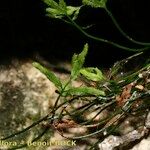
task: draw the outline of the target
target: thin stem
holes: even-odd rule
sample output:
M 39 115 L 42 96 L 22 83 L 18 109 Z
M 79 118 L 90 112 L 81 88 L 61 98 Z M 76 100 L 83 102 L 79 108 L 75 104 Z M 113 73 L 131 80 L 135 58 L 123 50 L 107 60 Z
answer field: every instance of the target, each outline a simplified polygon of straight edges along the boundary
M 18 132 L 12 134 L 8 136 L 1 139 L 0 140 L 6 140 L 10 138 L 14 137 L 25 132 L 29 130 L 40 123 L 44 121 L 50 120 L 50 121 L 54 118 L 50 117 L 49 119 L 49 114 L 53 112 L 51 110 L 51 112 L 42 118 L 32 124 L 26 128 Z M 64 103 L 69 103 L 67 102 L 63 102 L 63 103 L 56 107 L 56 110 L 60 108 L 62 106 L 66 104 Z M 79 97 L 75 97 L 73 98 L 69 101 L 70 102 L 71 102 Z
M 137 76 L 136 78 L 138 78 L 138 76 L 137 75 L 141 72 L 149 67 L 150 67 L 150 64 L 148 64 L 139 70 L 130 75 L 128 75 L 128 76 L 123 78 L 122 80 L 125 81 L 126 85 L 128 82 L 126 81 L 132 82 L 133 78 L 135 81 L 134 77 Z
M 101 129 L 95 132 L 88 134 L 76 137 L 72 137 L 71 139 L 80 139 L 90 137 L 100 133 L 106 130 L 110 127 L 116 122 L 120 120 L 124 114 L 125 113 L 122 113 L 119 118 L 110 124 L 108 126 Z
M 130 41 L 134 43 L 139 45 L 150 46 L 150 43 L 148 43 L 137 41 L 135 40 L 125 33 L 116 20 L 111 12 L 111 10 L 110 12 L 106 6 L 105 8 L 104 8 L 111 19 L 116 27 L 122 35 Z
M 115 126 L 106 133 L 108 134 L 104 136 L 103 139 L 96 140 L 98 141 L 94 143 L 93 146 L 88 149 L 89 150 L 94 150 L 97 144 L 101 142 L 113 132 L 119 125 L 117 125 Z
M 62 89 L 61 92 L 57 98 L 53 108 L 52 111 L 52 115 L 51 124 L 53 121 L 53 119 L 56 113 L 57 108 L 58 110 L 57 105 L 58 103 L 60 98 L 65 90 L 65 89 L 71 81 L 71 79 L 69 79 L 69 80 Z
M 56 100 L 54 106 L 52 110 L 52 120 L 51 120 L 53 123 L 53 119 L 55 115 L 55 113 L 57 109 L 57 105 L 59 100 L 61 96 L 61 95 L 60 93 Z
M 94 40 L 106 43 L 114 46 L 121 49 L 129 51 L 138 52 L 143 51 L 149 49 L 149 47 L 138 48 L 134 49 L 136 48 L 131 48 L 123 46 L 119 44 L 105 39 L 94 36 L 90 34 L 85 31 L 75 22 L 68 16 L 67 16 L 71 23 L 82 33 L 87 37 Z
M 113 101 L 109 103 L 100 109 L 100 110 L 91 120 L 91 121 L 95 119 L 102 111 L 107 109 L 107 108 L 115 103 L 115 101 Z
M 25 132 L 30 129 L 37 125 L 41 122 L 47 120 L 47 119 L 49 115 L 46 115 L 46 116 L 35 122 L 33 124 L 22 130 L 13 134 L 11 134 L 11 135 L 1 139 L 1 140 L 5 140 L 13 137 Z

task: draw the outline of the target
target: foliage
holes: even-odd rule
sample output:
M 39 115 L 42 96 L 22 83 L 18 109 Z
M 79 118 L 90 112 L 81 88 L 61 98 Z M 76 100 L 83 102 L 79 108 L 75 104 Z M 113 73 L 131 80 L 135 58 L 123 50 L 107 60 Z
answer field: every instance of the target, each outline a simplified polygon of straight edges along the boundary
M 36 61 L 35 63 L 34 61 L 33 66 L 40 70 L 43 74 L 45 74 L 48 79 L 52 82 L 54 83 L 54 84 L 58 89 L 62 89 L 62 84 L 59 78 L 57 77 L 56 76 L 53 72 L 49 71 L 49 70 L 38 63 Z
M 36 62 L 33 63 L 33 67 L 34 66 L 38 69 L 44 74 L 45 74 L 48 79 L 52 82 L 54 83 L 54 84 L 58 89 L 62 96 L 70 96 L 68 95 L 75 96 L 91 95 L 98 96 L 103 96 L 105 95 L 104 91 L 102 91 L 93 87 L 69 87 L 69 89 L 68 90 L 68 85 L 71 85 L 71 82 L 77 78 L 79 76 L 80 72 L 93 81 L 101 78 L 102 80 L 102 72 L 96 68 L 94 69 L 95 68 L 82 69 L 83 63 L 84 65 L 85 57 L 87 54 L 88 50 L 88 46 L 86 43 L 85 45 L 82 52 L 79 54 L 74 54 L 72 58 L 72 66 L 71 75 L 69 81 L 64 85 L 62 84 L 60 80 L 55 74 L 44 67 L 38 63 Z M 91 71 L 92 70 L 96 70 L 98 74 L 98 75 L 93 74 L 95 73 L 85 72 L 87 70 Z M 99 76 L 100 74 L 100 78 Z
M 97 68 L 91 67 L 86 67 L 88 68 L 84 68 L 80 70 L 80 72 L 83 76 L 89 80 L 94 81 L 101 81 L 105 79 L 101 71 L 102 70 L 100 70 L 96 67 Z
M 48 7 L 46 10 L 49 16 L 58 19 L 62 20 L 73 25 L 86 36 L 92 39 L 110 44 L 124 50 L 135 51 L 139 52 L 134 55 L 115 63 L 107 74 L 106 76 L 100 69 L 92 67 L 84 67 L 85 58 L 88 52 L 88 44 L 85 44 L 81 53 L 79 54 L 74 54 L 72 58 L 72 68 L 69 79 L 65 83 L 58 78 L 53 72 L 36 62 L 32 65 L 42 72 L 56 87 L 58 96 L 52 109 L 47 115 L 23 130 L 1 139 L 2 140 L 7 140 L 23 133 L 44 122 L 46 125 L 44 130 L 36 137 L 31 140 L 33 142 L 40 139 L 44 141 L 48 139 L 41 139 L 49 130 L 52 137 L 53 135 L 53 129 L 57 130 L 62 136 L 68 139 L 75 139 L 81 141 L 84 139 L 88 139 L 94 136 L 96 137 L 97 141 L 88 145 L 88 148 L 92 149 L 96 149 L 98 143 L 104 140 L 108 136 L 118 131 L 119 126 L 125 121 L 127 117 L 131 116 L 135 118 L 142 117 L 143 121 L 137 123 L 135 127 L 137 129 L 145 126 L 145 119 L 149 111 L 150 104 L 149 100 L 150 94 L 150 62 L 149 55 L 147 59 L 146 54 L 138 51 L 142 51 L 149 49 L 150 43 L 146 43 L 137 41 L 128 36 L 120 27 L 113 15 L 107 8 L 107 0 L 82 0 L 82 5 L 77 7 L 72 6 L 68 6 L 64 0 L 55 1 L 53 0 L 44 0 Z M 81 8 L 86 5 L 101 9 L 105 9 L 115 25 L 122 35 L 135 44 L 145 46 L 138 49 L 129 48 L 118 44 L 89 34 L 75 22 L 79 14 Z M 72 128 L 77 128 L 81 127 L 87 129 L 87 132 L 83 134 L 78 133 L 71 137 L 66 137 L 64 134 L 67 129 Z M 143 57 L 145 60 L 137 67 L 132 67 L 135 69 L 123 71 L 126 65 L 134 65 L 133 60 L 140 62 L 138 59 Z M 76 87 L 73 84 L 74 80 L 82 80 L 83 85 Z M 25 144 L 15 147 L 10 148 L 12 149 L 19 149 L 27 146 L 26 142 Z M 89 119 L 87 116 L 92 113 L 96 114 Z M 78 104 L 82 101 L 81 105 Z
M 82 0 L 82 1 L 84 5 L 88 5 L 95 8 L 102 8 L 106 7 L 106 4 L 107 0 Z
M 72 58 L 72 68 L 73 66 L 71 73 L 71 78 L 72 80 L 76 79 L 80 72 L 80 68 L 81 69 L 83 65 L 85 60 L 85 56 L 87 55 L 88 50 L 88 46 L 87 43 L 84 47 L 83 51 L 78 55 L 74 54 Z
M 135 40 L 126 33 L 120 26 L 115 18 L 111 12 L 107 7 L 107 0 L 82 0 L 82 5 L 77 7 L 72 6 L 68 6 L 64 0 L 59 0 L 59 2 L 57 2 L 54 0 L 44 0 L 44 1 L 47 5 L 47 10 L 46 8 L 47 14 L 50 18 L 51 17 L 55 18 L 60 19 L 74 26 L 75 27 L 82 33 L 86 36 L 91 39 L 109 44 L 113 45 L 114 46 L 123 50 L 139 52 L 140 51 L 148 50 L 150 47 L 150 43 L 144 42 L 142 42 Z M 82 7 L 86 6 L 87 5 L 90 7 L 102 9 L 104 9 L 118 30 L 122 35 L 123 36 L 131 42 L 135 44 L 137 46 L 144 46 L 141 48 L 130 48 L 114 42 L 89 34 L 86 30 L 75 22 L 75 18 L 76 20 L 78 16 Z
M 58 3 L 52 0 L 44 0 L 45 3 L 49 6 L 46 10 L 48 14 L 49 17 L 61 19 L 65 16 L 73 16 L 72 18 L 74 21 L 77 17 L 79 13 L 79 9 L 80 11 L 81 6 L 79 7 L 67 6 L 65 2 L 63 1 L 65 0 L 60 0 Z
M 104 140 L 108 135 L 118 132 L 118 129 L 121 124 L 128 116 L 139 117 L 146 117 L 150 106 L 149 100 L 150 94 L 150 84 L 149 80 L 150 72 L 150 59 L 145 57 L 145 61 L 140 63 L 142 64 L 132 72 L 130 71 L 123 75 L 119 75 L 123 68 L 129 63 L 129 65 L 133 64 L 133 60 L 145 56 L 144 53 L 139 53 L 135 55 L 129 57 L 114 64 L 107 76 L 102 73 L 102 71 L 97 68 L 88 67 L 84 69 L 84 63 L 88 50 L 88 46 L 86 43 L 83 50 L 80 54 L 75 54 L 72 58 L 72 68 L 69 79 L 65 84 L 52 72 L 38 63 L 34 61 L 33 65 L 43 73 L 50 81 L 54 83 L 58 90 L 57 92 L 58 96 L 52 109 L 49 114 L 39 120 L 23 130 L 1 139 L 2 140 L 7 140 L 23 133 L 29 130 L 38 125 L 38 126 L 42 125 L 39 123 L 45 122 L 45 129 L 36 137 L 30 141 L 33 142 L 38 140 L 42 141 L 48 140 L 45 136 L 47 132 L 52 138 L 54 129 L 58 131 L 62 136 L 68 139 L 81 140 L 88 139 L 94 136 L 99 137 L 95 143 L 91 145 L 87 145 L 88 148 L 92 149 L 97 147 L 97 144 Z M 70 137 L 65 137 L 65 130 L 72 128 L 78 128 L 80 127 L 88 129 L 86 133 Z M 78 87 L 73 86 L 72 82 L 79 79 L 83 79 L 83 85 Z M 17 149 L 29 146 L 25 143 L 16 147 L 12 147 L 9 149 Z M 143 122 L 138 122 L 136 126 L 137 129 L 145 124 L 145 120 L 143 118 Z M 96 114 L 92 118 L 88 119 L 88 115 L 92 113 Z M 100 115 L 105 117 L 101 117 L 97 120 L 96 118 Z M 90 84 L 84 84 L 84 81 L 88 82 Z M 82 105 L 80 107 L 79 102 L 82 101 Z

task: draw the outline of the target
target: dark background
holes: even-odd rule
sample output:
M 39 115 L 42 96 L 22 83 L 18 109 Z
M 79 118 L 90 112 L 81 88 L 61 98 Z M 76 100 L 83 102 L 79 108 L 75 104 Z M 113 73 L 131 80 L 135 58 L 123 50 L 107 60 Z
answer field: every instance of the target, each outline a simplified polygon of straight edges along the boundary
M 58 20 L 52 19 L 45 16 L 45 5 L 42 1 L 38 0 L 9 0 L 7 1 L 1 1 L 0 4 L 0 59 L 5 60 L 15 57 L 23 59 L 28 58 L 33 58 L 36 53 L 38 53 L 45 59 L 49 61 L 53 58 L 57 58 L 59 60 L 70 60 L 70 59 L 74 52 L 78 52 L 82 50 L 83 45 L 88 41 L 90 48 L 86 63 L 87 61 L 89 65 L 105 66 L 109 66 L 117 60 L 119 60 L 133 54 L 133 52 L 128 52 L 106 44 L 88 39 L 84 36 L 77 30 L 73 27 Z M 150 41 L 150 25 L 149 21 L 150 7 L 150 2 L 145 0 L 141 1 L 133 0 L 108 0 L 108 7 L 112 12 L 118 21 L 121 27 L 134 38 L 140 41 Z M 86 7 L 81 10 L 81 12 L 77 22 L 83 26 L 93 24 L 92 28 L 88 29 L 91 34 L 111 40 L 129 47 L 137 47 L 137 46 L 128 41 L 123 37 L 122 37 L 118 31 L 112 23 L 111 20 L 103 9 L 94 9 Z M 77 5 L 76 0 L 72 0 L 72 5 Z

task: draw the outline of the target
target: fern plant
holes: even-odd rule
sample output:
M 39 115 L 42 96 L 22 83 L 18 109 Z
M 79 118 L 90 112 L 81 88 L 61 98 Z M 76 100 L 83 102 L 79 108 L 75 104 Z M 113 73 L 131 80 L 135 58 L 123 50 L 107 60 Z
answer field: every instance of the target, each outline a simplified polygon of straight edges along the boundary
M 147 116 L 148 110 L 150 103 L 147 101 L 150 95 L 150 83 L 145 80 L 149 78 L 150 64 L 150 59 L 146 60 L 146 63 L 142 66 L 135 72 L 131 72 L 127 75 L 115 78 L 122 67 L 129 61 L 139 56 L 141 57 L 143 53 L 139 53 L 117 63 L 112 67 L 110 71 L 109 76 L 105 76 L 102 71 L 97 68 L 87 67 L 86 69 L 83 65 L 88 51 L 88 44 L 85 44 L 83 51 L 79 54 L 74 54 L 72 58 L 72 68 L 69 79 L 65 83 L 58 78 L 55 74 L 40 64 L 34 61 L 33 66 L 42 72 L 56 87 L 58 96 L 54 104 L 52 109 L 47 115 L 23 130 L 6 137 L 2 138 L 1 141 L 6 141 L 19 135 L 31 129 L 36 126 L 41 126 L 41 123 L 44 123 L 44 127 L 41 132 L 38 136 L 33 138 L 30 143 L 38 141 L 46 141 L 50 139 L 45 138 L 41 138 L 49 132 L 52 138 L 54 130 L 58 131 L 60 135 L 68 139 L 73 140 L 77 140 L 81 141 L 93 137 L 97 137 L 97 141 L 91 145 L 87 145 L 87 148 L 91 149 L 95 149 L 101 141 L 102 141 L 109 135 L 116 132 L 122 121 L 123 121 L 127 118 L 129 114 L 133 116 Z M 78 128 L 80 127 L 88 129 L 86 133 L 77 135 L 71 137 L 65 136 L 65 130 L 72 128 Z M 83 84 L 82 86 L 76 87 L 73 86 L 72 82 L 79 78 L 80 77 L 90 83 L 95 83 L 93 84 Z M 28 146 L 28 140 L 27 143 L 21 144 L 14 147 L 10 147 L 10 149 L 19 149 Z M 96 114 L 89 119 L 86 117 L 92 113 Z M 144 125 L 144 119 L 142 125 L 141 123 L 136 127 L 138 128 Z M 104 117 L 99 118 L 98 120 L 96 119 L 99 115 Z M 79 105 L 79 101 L 82 101 L 82 105 Z M 105 114 L 104 116 L 104 112 L 108 112 Z
M 60 133 L 64 137 L 68 139 L 73 139 L 81 141 L 93 137 L 97 138 L 96 139 L 95 143 L 90 143 L 86 147 L 92 150 L 97 148 L 99 143 L 103 141 L 109 135 L 117 132 L 121 122 L 125 121 L 128 116 L 136 117 L 140 116 L 146 118 L 149 111 L 150 104 L 148 100 L 150 96 L 150 84 L 149 80 L 150 74 L 150 58 L 146 59 L 144 63 L 140 67 L 125 74 L 118 76 L 120 74 L 120 70 L 129 62 L 138 57 L 143 57 L 143 51 L 149 49 L 150 43 L 140 42 L 133 39 L 126 34 L 121 28 L 110 11 L 107 9 L 107 0 L 82 0 L 82 5 L 77 7 L 72 6 L 68 6 L 64 0 L 55 1 L 53 0 L 44 0 L 48 7 L 46 10 L 49 17 L 60 19 L 74 26 L 86 36 L 94 40 L 107 43 L 122 49 L 132 51 L 139 52 L 134 55 L 129 57 L 114 64 L 114 65 L 110 70 L 108 75 L 105 75 L 100 69 L 93 67 L 84 67 L 85 58 L 88 52 L 88 44 L 85 44 L 81 54 L 74 54 L 72 58 L 72 68 L 69 79 L 64 82 L 51 71 L 37 62 L 32 65 L 42 72 L 57 88 L 56 92 L 58 96 L 51 111 L 44 117 L 35 122 L 31 125 L 23 130 L 0 139 L 6 141 L 11 138 L 13 138 L 31 129 L 36 126 L 40 126 L 44 121 L 44 127 L 38 136 L 31 139 L 31 143 L 40 140 L 47 141 L 46 136 L 43 140 L 44 135 L 49 132 L 52 138 L 54 129 Z M 135 48 L 135 49 L 123 46 L 119 44 L 91 35 L 75 22 L 80 12 L 80 10 L 86 5 L 94 8 L 105 9 L 108 14 L 117 28 L 123 36 L 135 44 L 144 46 L 139 49 Z M 65 131 L 70 128 L 77 128 L 79 127 L 85 128 L 88 130 L 83 134 L 79 133 L 71 137 L 65 136 Z M 82 86 L 76 87 L 72 83 L 79 78 L 84 81 Z M 26 142 L 25 144 L 21 144 L 16 147 L 10 147 L 10 149 L 19 149 L 28 146 Z M 145 126 L 145 119 L 141 123 L 137 123 L 136 129 Z M 92 113 L 95 115 L 90 118 L 86 117 Z M 78 105 L 80 100 L 83 105 Z M 97 120 L 97 116 L 101 116 Z
M 147 50 L 150 48 L 150 43 L 138 41 L 129 36 L 120 26 L 115 18 L 111 12 L 107 7 L 107 1 L 109 0 L 82 0 L 82 5 L 77 7 L 72 6 L 68 6 L 65 1 L 66 0 L 59 0 L 59 2 L 57 2 L 54 0 L 45 0 L 43 1 L 47 4 L 46 13 L 47 11 L 47 16 L 54 18 L 59 19 L 68 23 L 72 25 L 76 28 L 87 37 L 91 39 L 109 44 L 113 45 L 114 46 L 123 50 L 132 51 L 137 52 Z M 140 48 L 130 48 L 106 39 L 100 38 L 102 37 L 97 37 L 86 32 L 86 30 L 75 22 L 80 12 L 80 10 L 85 6 L 87 6 L 95 8 L 104 9 L 107 13 L 110 18 L 118 30 L 121 34 L 123 36 L 128 40 L 138 46 L 143 46 Z

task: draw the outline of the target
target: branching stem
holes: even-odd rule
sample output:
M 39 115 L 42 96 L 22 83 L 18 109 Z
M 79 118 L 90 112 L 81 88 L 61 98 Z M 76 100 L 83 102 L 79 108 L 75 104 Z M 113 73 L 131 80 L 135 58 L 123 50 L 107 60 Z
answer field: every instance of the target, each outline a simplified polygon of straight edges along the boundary
M 130 41 L 135 44 L 146 46 L 150 46 L 150 43 L 148 43 L 137 41 L 132 38 L 128 35 L 127 34 L 127 33 L 123 31 L 123 30 L 118 23 L 111 12 L 106 6 L 105 8 L 104 8 L 108 15 L 111 19 L 116 27 L 123 36 Z
M 150 47 L 136 48 L 132 48 L 126 47 L 114 42 L 101 38 L 94 36 L 88 33 L 84 30 L 74 21 L 68 16 L 67 16 L 71 23 L 82 33 L 87 37 L 94 40 L 106 43 L 114 46 L 121 49 L 129 51 L 138 52 L 146 50 L 150 49 L 148 48 Z

